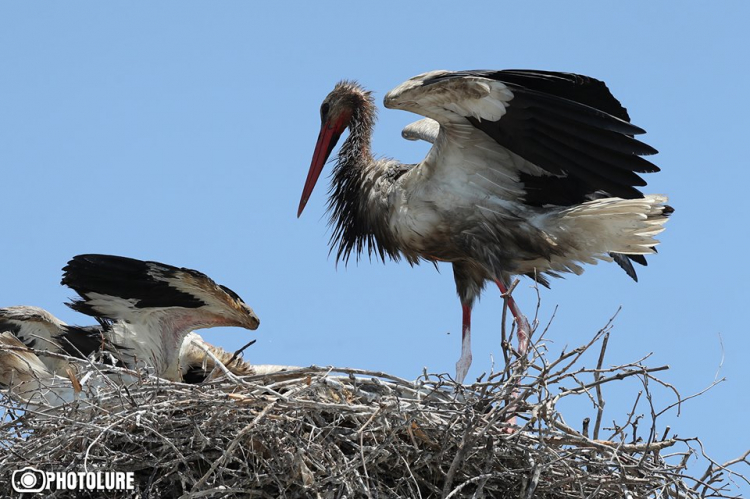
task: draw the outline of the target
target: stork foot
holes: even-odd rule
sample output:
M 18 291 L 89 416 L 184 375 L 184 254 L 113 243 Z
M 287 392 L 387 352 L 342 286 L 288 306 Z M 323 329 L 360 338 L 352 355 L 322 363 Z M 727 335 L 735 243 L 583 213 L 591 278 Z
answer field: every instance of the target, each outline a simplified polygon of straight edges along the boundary
M 456 383 L 463 384 L 469 369 L 472 362 L 472 358 L 470 342 L 470 334 L 468 329 L 466 329 L 463 334 L 461 355 L 456 364 Z
M 468 371 L 472 361 L 471 355 L 466 358 L 462 355 L 456 363 L 456 383 L 463 384 Z

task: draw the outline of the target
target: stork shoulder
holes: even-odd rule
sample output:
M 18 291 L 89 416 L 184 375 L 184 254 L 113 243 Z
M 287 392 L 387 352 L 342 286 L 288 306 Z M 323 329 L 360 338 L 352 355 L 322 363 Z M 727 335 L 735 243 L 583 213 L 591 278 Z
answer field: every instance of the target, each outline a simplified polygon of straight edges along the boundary
M 442 124 L 454 122 L 464 122 L 468 116 L 480 120 L 498 121 L 506 112 L 509 103 L 513 98 L 513 94 L 503 82 L 482 77 L 447 71 L 434 71 L 411 78 L 386 94 L 384 104 L 386 108 L 407 110 L 433 119 Z

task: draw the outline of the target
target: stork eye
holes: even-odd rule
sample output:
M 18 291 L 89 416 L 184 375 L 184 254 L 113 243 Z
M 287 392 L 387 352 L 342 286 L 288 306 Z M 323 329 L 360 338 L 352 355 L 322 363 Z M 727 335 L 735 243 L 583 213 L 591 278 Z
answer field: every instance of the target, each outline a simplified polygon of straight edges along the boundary
M 320 111 L 322 121 L 323 120 L 325 120 L 329 111 L 330 107 L 330 105 L 326 102 L 324 102 L 321 106 Z

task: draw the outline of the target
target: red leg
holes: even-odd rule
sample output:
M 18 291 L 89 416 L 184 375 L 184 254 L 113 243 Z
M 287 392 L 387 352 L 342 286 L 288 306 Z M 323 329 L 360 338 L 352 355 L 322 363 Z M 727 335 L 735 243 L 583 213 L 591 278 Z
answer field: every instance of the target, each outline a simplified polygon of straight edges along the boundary
M 514 299 L 509 295 L 507 286 L 500 280 L 495 280 L 495 282 L 504 296 L 511 311 L 516 321 L 517 326 L 518 346 L 520 355 L 526 355 L 528 348 L 528 343 L 530 328 L 528 320 L 520 311 Z
M 462 304 L 462 344 L 461 355 L 456 364 L 456 380 L 459 384 L 463 384 L 465 378 L 471 364 L 472 360 L 470 337 L 471 333 L 471 306 L 469 305 Z
M 521 313 L 514 299 L 509 295 L 507 286 L 500 280 L 495 280 L 496 283 L 504 297 L 516 321 L 517 327 L 518 344 L 519 354 L 524 357 L 527 354 L 530 328 L 527 318 Z M 511 425 L 516 425 L 517 418 L 514 414 L 507 422 Z M 515 401 L 518 396 L 518 387 L 513 392 L 514 400 L 511 404 L 515 404 Z M 509 428 L 506 432 L 511 433 L 515 431 Z

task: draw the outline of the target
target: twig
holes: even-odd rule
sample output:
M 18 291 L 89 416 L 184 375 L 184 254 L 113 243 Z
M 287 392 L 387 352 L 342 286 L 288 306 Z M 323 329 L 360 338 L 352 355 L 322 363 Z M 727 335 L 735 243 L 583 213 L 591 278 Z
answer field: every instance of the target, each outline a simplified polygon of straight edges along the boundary
M 597 413 L 593 433 L 593 438 L 598 441 L 599 437 L 599 432 L 601 424 L 605 402 L 603 398 L 601 387 L 601 371 L 610 334 L 608 331 L 602 339 L 602 344 L 597 364 L 597 367 L 594 373 L 594 379 L 597 383 L 595 387 L 597 398 Z

